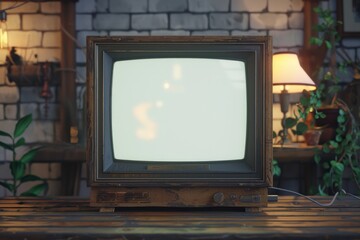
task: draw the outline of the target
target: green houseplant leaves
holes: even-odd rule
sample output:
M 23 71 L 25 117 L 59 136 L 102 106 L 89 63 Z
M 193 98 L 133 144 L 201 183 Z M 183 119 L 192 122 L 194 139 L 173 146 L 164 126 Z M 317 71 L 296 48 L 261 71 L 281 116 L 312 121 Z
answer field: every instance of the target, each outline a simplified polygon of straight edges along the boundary
M 29 114 L 19 119 L 15 126 L 14 130 L 12 134 L 4 131 L 0 131 L 0 136 L 7 141 L 0 141 L 0 147 L 1 147 L 12 152 L 12 161 L 9 165 L 10 170 L 12 177 L 12 181 L 0 181 L 0 186 L 5 188 L 12 192 L 13 196 L 18 196 L 18 189 L 22 184 L 35 181 L 41 182 L 20 194 L 20 196 L 37 196 L 43 193 L 47 190 L 48 186 L 47 182 L 43 179 L 35 175 L 30 174 L 26 175 L 26 169 L 27 165 L 31 163 L 35 156 L 39 148 L 33 148 L 24 153 L 21 157 L 18 157 L 18 149 L 26 144 L 25 138 L 22 136 L 28 128 L 32 122 L 32 116 L 33 115 Z

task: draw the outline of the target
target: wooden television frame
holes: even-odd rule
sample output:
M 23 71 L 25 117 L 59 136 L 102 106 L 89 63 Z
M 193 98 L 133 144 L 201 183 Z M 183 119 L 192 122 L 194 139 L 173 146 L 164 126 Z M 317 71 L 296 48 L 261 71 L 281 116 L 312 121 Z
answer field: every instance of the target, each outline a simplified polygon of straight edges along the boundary
M 267 205 L 268 187 L 272 185 L 271 161 L 272 161 L 272 52 L 271 37 L 217 37 L 213 36 L 169 37 L 150 36 L 134 37 L 109 37 L 89 36 L 87 40 L 87 120 L 88 124 L 87 139 L 87 149 L 88 183 L 91 188 L 91 205 L 102 207 L 262 207 Z M 141 58 L 166 57 L 193 57 L 200 53 L 211 58 L 231 56 L 246 63 L 246 78 L 248 106 L 248 129 L 245 160 L 233 163 L 240 168 L 235 170 L 232 174 L 213 172 L 198 174 L 196 170 L 197 166 L 186 163 L 173 163 L 145 164 L 145 171 L 133 172 L 119 171 L 122 163 L 129 164 L 126 160 L 122 161 L 116 160 L 108 145 L 111 141 L 106 114 L 110 114 L 108 97 L 113 63 L 119 60 Z

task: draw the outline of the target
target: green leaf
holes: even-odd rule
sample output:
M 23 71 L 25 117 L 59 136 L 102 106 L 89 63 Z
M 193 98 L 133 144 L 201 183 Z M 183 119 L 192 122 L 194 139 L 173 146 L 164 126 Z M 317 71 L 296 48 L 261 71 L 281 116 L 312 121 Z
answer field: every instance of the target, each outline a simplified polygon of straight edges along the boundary
M 272 135 L 274 139 L 275 137 L 276 139 L 277 135 L 275 131 L 274 130 Z
M 330 151 L 330 149 L 328 145 L 327 144 L 323 144 L 323 152 L 325 153 L 329 153 Z
M 305 123 L 301 122 L 297 124 L 296 129 L 296 130 L 299 134 L 300 135 L 304 134 L 308 129 L 308 127 Z
M 19 161 L 14 161 L 10 163 L 10 167 L 12 175 L 17 180 L 21 179 L 24 176 L 25 172 L 25 164 Z
M 20 196 L 38 196 L 46 190 L 48 186 L 46 182 L 36 185 L 27 191 L 22 193 Z
M 285 127 L 287 128 L 291 128 L 296 125 L 297 121 L 295 118 L 286 118 L 285 121 Z
M 12 138 L 12 136 L 8 133 L 0 130 L 0 136 L 4 136 Z
M 32 121 L 32 114 L 29 114 L 23 117 L 24 118 L 19 119 L 15 127 L 14 134 L 14 138 L 21 136 L 31 123 Z
M 343 140 L 342 136 L 340 135 L 336 135 L 335 141 L 336 140 L 338 142 L 342 142 Z
M 333 160 L 333 161 L 330 162 L 330 163 L 332 167 L 335 171 L 337 174 L 342 174 L 342 173 L 344 170 L 344 165 L 341 163 Z
M 338 148 L 339 146 L 339 144 L 335 141 L 331 140 L 330 143 L 331 146 L 335 148 Z
M 19 139 L 15 144 L 15 148 L 22 146 L 25 144 L 25 140 L 23 137 Z
M 332 48 L 332 44 L 328 41 L 326 39 L 325 44 L 328 49 L 331 49 Z
M 36 154 L 39 149 L 40 148 L 33 148 L 23 155 L 19 161 L 25 164 L 26 164 L 32 161 L 36 155 Z
M 305 106 L 305 107 L 309 106 L 310 102 L 310 99 L 304 96 L 302 96 L 301 95 L 300 100 L 301 105 Z
M 337 122 L 340 123 L 344 123 L 346 121 L 346 117 L 343 115 L 339 115 L 337 118 Z
M 12 151 L 13 151 L 13 149 L 12 145 L 6 144 L 7 143 L 0 142 L 0 146 L 4 148 L 5 149 Z
M 281 169 L 278 164 L 278 161 L 274 159 L 272 161 L 272 170 L 273 176 L 280 176 L 281 174 Z
M 14 189 L 14 185 L 10 183 L 0 181 L 0 185 L 4 187 L 10 191 L 12 192 Z
M 33 175 L 29 174 L 31 175 L 26 175 L 21 178 L 20 181 L 22 183 L 32 181 L 39 181 L 43 180 L 43 179 L 35 175 Z
M 325 189 L 326 188 L 320 185 L 318 187 L 318 191 L 320 196 L 327 196 L 327 195 L 324 191 Z

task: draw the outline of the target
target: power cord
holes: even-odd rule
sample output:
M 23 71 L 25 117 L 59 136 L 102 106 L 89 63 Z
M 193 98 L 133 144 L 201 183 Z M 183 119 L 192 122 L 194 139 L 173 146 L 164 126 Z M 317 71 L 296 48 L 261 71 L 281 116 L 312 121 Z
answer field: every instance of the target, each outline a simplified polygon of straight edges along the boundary
M 291 193 L 305 198 L 310 201 L 322 207 L 329 207 L 333 205 L 336 199 L 339 194 L 339 192 L 338 192 L 333 196 L 332 200 L 328 203 L 321 203 L 312 198 L 302 194 L 295 191 L 290 190 L 276 187 L 269 187 L 269 189 Z M 360 200 L 360 197 L 357 196 L 350 193 L 348 193 L 343 189 L 339 190 L 346 195 L 348 195 L 358 200 Z

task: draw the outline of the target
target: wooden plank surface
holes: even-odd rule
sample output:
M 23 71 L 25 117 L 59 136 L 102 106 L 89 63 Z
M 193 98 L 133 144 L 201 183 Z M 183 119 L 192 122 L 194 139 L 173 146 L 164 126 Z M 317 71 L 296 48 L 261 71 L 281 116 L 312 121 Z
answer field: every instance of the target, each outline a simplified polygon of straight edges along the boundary
M 275 239 L 360 239 L 360 201 L 350 197 L 340 197 L 332 207 L 321 207 L 301 197 L 280 196 L 278 202 L 272 202 L 260 212 L 245 212 L 235 208 L 218 209 L 150 208 L 119 208 L 113 213 L 100 213 L 98 208 L 90 207 L 88 199 L 80 199 L 68 197 L 52 199 L 44 198 L 0 199 L 0 239 L 122 239 L 126 240 L 133 239 L 192 239 Z M 325 203 L 331 202 L 329 197 L 315 197 L 319 201 Z

